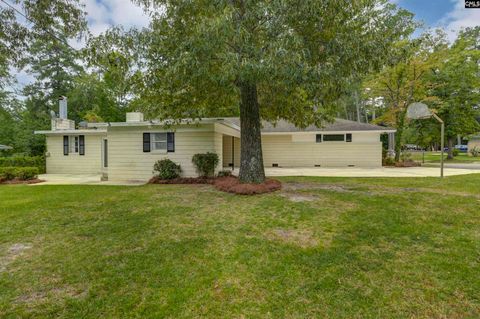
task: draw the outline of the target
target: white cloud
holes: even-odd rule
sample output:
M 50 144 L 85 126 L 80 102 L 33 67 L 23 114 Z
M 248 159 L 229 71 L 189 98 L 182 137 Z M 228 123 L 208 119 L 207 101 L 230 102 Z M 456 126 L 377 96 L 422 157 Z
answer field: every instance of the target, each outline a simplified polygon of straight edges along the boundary
M 480 9 L 469 9 L 465 8 L 465 0 L 450 0 L 455 3 L 454 9 L 448 13 L 440 20 L 439 24 L 444 27 L 447 32 L 450 41 L 454 41 L 457 37 L 458 33 L 462 28 L 480 26 Z
M 98 35 L 101 33 L 106 31 L 110 26 L 121 25 L 126 28 L 133 27 L 144 27 L 148 25 L 149 21 L 148 15 L 143 12 L 142 8 L 133 4 L 130 0 L 85 0 L 85 9 L 87 13 L 89 28 L 93 35 Z

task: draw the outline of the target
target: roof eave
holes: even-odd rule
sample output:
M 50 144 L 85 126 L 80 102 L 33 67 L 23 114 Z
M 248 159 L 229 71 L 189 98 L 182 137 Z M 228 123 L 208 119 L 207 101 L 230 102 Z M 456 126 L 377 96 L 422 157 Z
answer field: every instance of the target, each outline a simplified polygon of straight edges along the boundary
M 108 132 L 106 130 L 98 129 L 82 129 L 78 130 L 74 129 L 72 130 L 44 130 L 34 131 L 34 134 L 53 135 L 58 135 L 73 134 L 78 135 L 76 134 L 87 135 L 103 134 Z

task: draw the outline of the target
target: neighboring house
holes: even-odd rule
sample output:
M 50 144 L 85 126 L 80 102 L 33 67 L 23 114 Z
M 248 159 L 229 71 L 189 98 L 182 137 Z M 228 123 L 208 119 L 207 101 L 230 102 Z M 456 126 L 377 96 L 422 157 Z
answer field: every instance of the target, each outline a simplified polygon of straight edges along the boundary
M 12 147 L 0 144 L 0 150 L 8 150 L 12 149 Z
M 469 152 L 476 147 L 479 149 L 480 149 L 480 135 L 470 136 L 468 143 L 468 152 Z
M 36 131 L 35 134 L 45 134 L 47 143 L 46 164 L 47 174 L 102 174 L 110 180 L 148 180 L 152 175 L 153 164 L 158 160 L 168 158 L 181 165 L 184 176 L 197 176 L 196 172 L 191 160 L 193 155 L 197 153 L 215 152 L 219 155 L 220 161 L 217 171 L 230 167 L 240 167 L 240 125 L 238 118 L 208 118 L 192 122 L 187 120 L 182 121 L 178 124 L 168 126 L 169 122 L 145 121 L 142 113 L 127 113 L 126 122 L 108 123 L 87 123 L 83 128 L 75 129 L 75 123 L 67 119 L 65 110 L 60 112 L 61 118 L 52 118 L 52 131 Z M 263 122 L 262 139 L 263 155 L 265 167 L 380 167 L 382 163 L 382 146 L 379 135 L 386 132 L 393 133 L 395 129 L 338 119 L 333 123 L 321 128 L 310 126 L 304 129 L 300 129 L 284 121 L 279 121 L 276 126 Z

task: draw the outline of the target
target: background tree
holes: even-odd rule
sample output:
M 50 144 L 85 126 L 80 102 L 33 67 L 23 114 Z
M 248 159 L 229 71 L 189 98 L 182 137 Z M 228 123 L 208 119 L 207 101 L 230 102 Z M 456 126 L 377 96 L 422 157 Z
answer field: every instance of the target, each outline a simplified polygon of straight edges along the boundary
M 466 136 L 480 131 L 480 126 L 476 118 L 479 114 L 480 102 L 480 27 L 463 30 L 459 36 L 436 69 L 432 70 L 429 75 L 428 80 L 430 90 L 429 95 L 436 97 L 431 101 L 430 106 L 436 110 L 438 114 L 445 122 L 445 136 L 447 141 L 448 151 L 448 159 L 453 159 L 453 151 L 457 136 Z
M 340 88 L 345 87 L 353 75 L 358 76 L 380 66 L 392 43 L 413 31 L 412 15 L 383 0 L 362 0 L 350 2 L 309 0 L 261 1 L 245 0 L 194 1 L 187 0 L 135 0 L 147 10 L 151 8 L 162 8 L 152 13 L 153 19 L 149 36 L 146 59 L 148 68 L 143 95 L 148 103 L 145 111 L 151 115 L 176 118 L 215 116 L 233 107 L 239 107 L 241 126 L 241 150 L 240 181 L 258 183 L 264 181 L 264 173 L 260 134 L 261 118 L 272 121 L 284 118 L 301 127 L 311 124 L 321 125 L 335 114 L 334 104 L 342 94 Z
M 430 99 L 427 93 L 427 84 L 424 80 L 432 70 L 436 69 L 442 59 L 445 55 L 448 44 L 444 33 L 438 30 L 434 33 L 427 33 L 418 38 L 412 40 L 405 39 L 396 43 L 396 47 L 390 58 L 390 65 L 382 69 L 379 73 L 375 74 L 368 80 L 363 85 L 370 90 L 370 96 L 382 97 L 387 107 L 385 113 L 376 120 L 392 125 L 397 129 L 395 143 L 395 160 L 399 162 L 403 140 L 403 132 L 405 128 L 405 119 L 407 107 L 413 102 L 418 101 L 426 101 Z
M 0 105 L 3 114 L 10 113 L 12 130 L 16 130 L 15 147 L 16 152 L 26 151 L 43 154 L 43 137 L 33 136 L 33 130 L 47 128 L 48 120 L 48 112 L 53 106 L 59 95 L 67 91 L 72 68 L 77 66 L 75 52 L 64 43 L 69 39 L 73 39 L 82 36 L 87 26 L 83 7 L 78 0 L 15 0 L 10 3 L 1 2 L 0 14 L 0 90 L 5 92 L 5 87 L 13 83 L 12 69 L 21 69 L 26 68 L 36 79 L 35 83 L 26 87 L 22 94 L 28 96 L 24 102 L 15 98 L 11 95 L 19 92 L 11 92 L 10 102 Z M 0 139 L 4 138 L 4 134 L 0 132 Z

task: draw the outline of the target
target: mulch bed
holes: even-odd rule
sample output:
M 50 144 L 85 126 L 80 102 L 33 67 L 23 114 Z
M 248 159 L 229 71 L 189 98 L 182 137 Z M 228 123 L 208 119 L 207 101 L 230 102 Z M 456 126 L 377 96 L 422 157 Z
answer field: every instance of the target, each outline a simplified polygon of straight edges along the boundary
M 225 176 L 227 177 L 209 178 L 204 177 L 192 178 L 178 178 L 171 180 L 161 180 L 156 177 L 152 178 L 148 183 L 155 184 L 209 184 L 214 186 L 217 190 L 242 195 L 250 195 L 267 193 L 276 191 L 281 189 L 281 182 L 273 179 L 267 179 L 264 183 L 258 184 L 241 183 L 237 177 L 233 176 Z
M 193 178 L 181 177 L 169 180 L 164 180 L 160 179 L 157 177 L 152 177 L 149 181 L 148 183 L 151 184 L 214 184 L 216 178 L 201 177 Z
M 417 162 L 409 160 L 410 161 L 399 162 L 395 163 L 395 167 L 417 167 L 421 166 L 421 164 Z
M 44 182 L 44 180 L 38 179 L 24 180 L 15 179 L 11 180 L 0 180 L 0 185 L 21 184 L 35 184 L 39 183 Z

